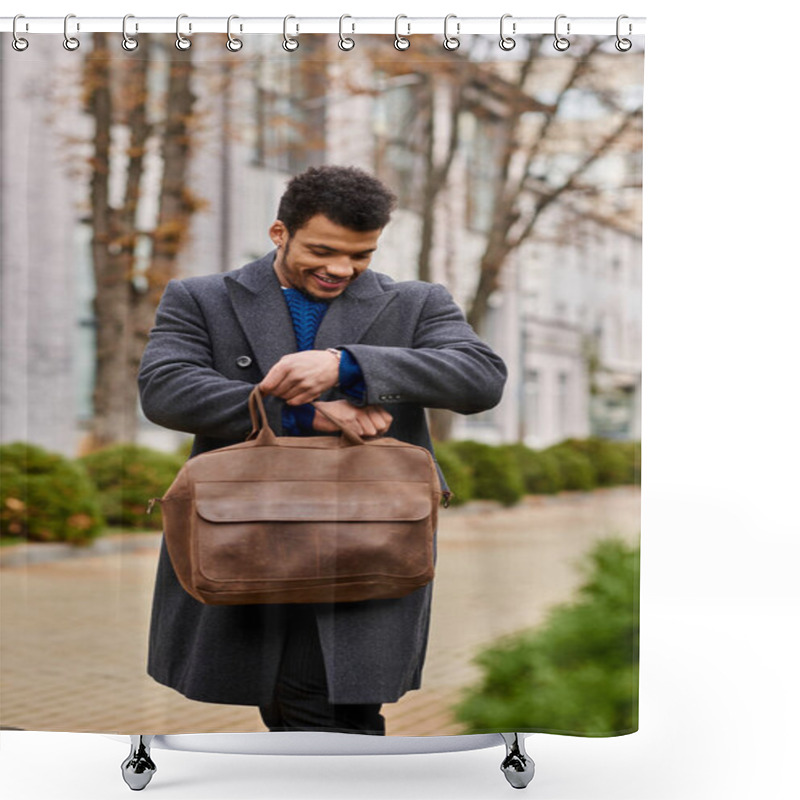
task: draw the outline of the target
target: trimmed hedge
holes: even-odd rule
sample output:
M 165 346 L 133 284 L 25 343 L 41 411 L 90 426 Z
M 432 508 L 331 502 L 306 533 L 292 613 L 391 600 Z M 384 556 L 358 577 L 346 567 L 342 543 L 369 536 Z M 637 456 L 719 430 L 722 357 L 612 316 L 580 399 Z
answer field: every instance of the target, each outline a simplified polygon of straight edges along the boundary
M 450 443 L 454 452 L 471 473 L 474 499 L 496 500 L 507 506 L 511 506 L 520 500 L 526 491 L 515 459 L 506 449 L 468 440 Z
M 599 437 L 592 437 L 582 440 L 571 438 L 566 440 L 561 444 L 588 457 L 594 468 L 598 486 L 612 486 L 633 483 L 632 466 L 630 456 L 626 454 L 617 442 Z
M 641 485 L 641 441 L 619 441 L 615 443 L 616 445 L 624 455 L 628 461 L 630 482 L 636 485 Z
M 544 451 L 537 451 L 527 447 L 521 443 L 500 446 L 508 452 L 514 460 L 521 475 L 525 491 L 529 494 L 554 494 L 564 489 L 564 480 L 560 468 L 558 458 L 552 454 Z
M 182 463 L 186 461 L 190 458 L 194 442 L 194 438 L 192 437 L 187 439 L 178 446 L 175 452 L 180 458 Z
M 563 443 L 559 443 L 543 451 L 556 459 L 562 480 L 562 486 L 564 490 L 583 491 L 589 491 L 597 487 L 597 474 L 594 466 L 589 457 L 570 446 Z
M 1 536 L 20 537 L 32 541 L 52 542 L 62 541 L 80 544 L 86 543 L 102 532 L 104 522 L 97 489 L 81 464 L 37 446 L 26 443 L 13 443 L 0 446 L 0 532 Z
M 452 493 L 450 504 L 454 506 L 463 504 L 472 499 L 474 495 L 474 486 L 472 472 L 462 461 L 456 452 L 452 442 L 442 442 L 435 445 L 435 456 L 444 476 L 449 488 Z
M 156 504 L 151 514 L 146 514 L 149 498 L 162 496 L 169 487 L 183 463 L 183 459 L 178 455 L 131 444 L 119 444 L 104 448 L 79 459 L 98 488 L 105 517 L 110 524 L 131 528 L 161 530 L 161 517 Z
M 562 491 L 589 491 L 598 487 L 639 484 L 641 479 L 641 446 L 639 441 L 619 441 L 590 437 L 586 439 L 568 439 L 543 450 L 535 450 L 520 443 L 495 446 L 468 440 L 435 443 L 435 453 L 447 481 L 454 493 L 453 503 L 458 504 L 473 499 L 493 499 L 508 505 L 514 504 L 525 494 L 552 494 Z

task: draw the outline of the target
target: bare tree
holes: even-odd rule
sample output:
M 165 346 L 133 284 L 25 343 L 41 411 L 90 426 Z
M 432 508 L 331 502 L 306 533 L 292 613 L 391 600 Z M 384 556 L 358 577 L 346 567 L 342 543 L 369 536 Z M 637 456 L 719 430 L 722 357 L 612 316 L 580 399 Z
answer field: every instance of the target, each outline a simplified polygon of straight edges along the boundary
M 155 63 L 151 55 L 155 36 L 141 37 L 136 57 L 117 62 L 110 58 L 108 34 L 93 34 L 93 54 L 85 60 L 84 73 L 85 107 L 94 124 L 90 165 L 90 197 L 91 249 L 95 283 L 94 309 L 96 341 L 94 406 L 89 449 L 135 438 L 138 404 L 136 375 L 154 310 L 167 281 L 175 275 L 177 257 L 186 240 L 190 217 L 199 204 L 188 189 L 187 170 L 191 151 L 194 96 L 191 86 L 193 68 L 190 51 L 173 54 L 169 61 L 163 118 L 155 122 L 149 118 L 158 98 L 153 97 L 150 75 Z M 157 205 L 157 224 L 153 230 L 141 230 L 139 213 L 144 190 L 146 154 L 152 149 L 158 153 L 161 169 Z M 121 170 L 124 174 L 122 199 L 114 199 L 111 183 Z M 121 153 L 117 140 L 125 142 Z
M 417 273 L 421 280 L 431 280 L 430 257 L 437 234 L 436 208 L 453 177 L 452 170 L 463 166 L 464 140 L 461 123 L 465 115 L 492 120 L 493 137 L 491 149 L 481 157 L 493 167 L 492 212 L 479 265 L 480 278 L 467 304 L 469 322 L 479 330 L 485 318 L 490 296 L 499 288 L 501 274 L 509 256 L 535 234 L 537 223 L 548 208 L 573 196 L 590 197 L 595 190 L 589 173 L 592 165 L 620 146 L 631 148 L 625 137 L 641 123 L 641 108 L 625 109 L 619 101 L 617 90 L 602 71 L 609 68 L 603 57 L 604 38 L 596 37 L 574 45 L 570 55 L 550 54 L 551 36 L 526 39 L 524 56 L 499 68 L 497 62 L 485 58 L 480 39 L 471 53 L 468 46 L 442 60 L 440 43 L 431 37 L 414 37 L 415 61 L 392 57 L 378 40 L 366 43 L 373 48 L 370 56 L 384 73 L 396 78 L 418 77 L 413 86 L 414 121 L 423 141 L 415 143 L 415 151 L 422 164 L 411 190 L 415 195 L 411 204 L 422 219 Z M 566 172 L 548 167 L 547 159 L 564 148 L 562 114 L 565 101 L 576 88 L 591 92 L 606 108 L 609 125 L 596 124 L 593 136 L 569 143 L 573 151 L 580 148 L 580 156 Z M 538 76 L 550 72 L 543 92 Z M 436 113 L 437 103 L 446 102 L 447 113 Z M 355 83 L 347 88 L 354 93 L 366 91 Z M 385 89 L 381 83 L 372 90 L 377 96 Z
M 493 148 L 483 156 L 494 160 L 493 169 L 491 217 L 478 267 L 478 281 L 467 303 L 467 319 L 478 332 L 483 328 L 491 297 L 501 286 L 503 271 L 511 255 L 536 234 L 537 226 L 548 208 L 576 197 L 584 200 L 598 194 L 591 177 L 591 167 L 616 148 L 639 148 L 638 134 L 641 118 L 641 107 L 626 109 L 619 100 L 617 91 L 605 85 L 597 73 L 609 65 L 601 63 L 603 39 L 589 39 L 582 52 L 561 63 L 557 79 L 547 81 L 547 96 L 537 97 L 537 71 L 554 71 L 543 50 L 549 45 L 549 37 L 530 39 L 525 56 L 513 64 L 516 76 L 509 79 L 507 70 L 501 74 L 495 64 L 473 61 L 468 54 L 453 67 L 438 70 L 435 76 L 449 87 L 450 105 L 445 132 L 437 132 L 433 119 L 445 120 L 444 115 L 433 116 L 433 91 L 426 93 L 431 105 L 420 103 L 418 112 L 425 119 L 428 142 L 422 150 L 425 159 L 424 178 L 419 187 L 422 228 L 419 256 L 419 279 L 431 279 L 430 262 L 437 225 L 436 203 L 450 180 L 457 153 L 464 147 L 459 124 L 465 114 L 492 118 Z M 572 90 L 580 88 L 590 91 L 607 110 L 605 124 L 595 124 L 593 134 L 571 145 L 579 154 L 568 170 L 548 168 L 548 159 L 563 148 L 562 109 Z M 448 411 L 432 410 L 429 415 L 434 438 L 448 439 L 453 417 Z M 445 147 L 435 148 L 436 137 L 447 142 Z M 432 72 L 425 76 L 425 85 L 430 85 Z
M 558 133 L 559 114 L 568 92 L 581 84 L 582 79 L 591 74 L 594 60 L 603 41 L 595 39 L 582 57 L 575 57 L 550 106 L 542 104 L 542 118 L 536 137 L 526 137 L 525 112 L 525 90 L 534 61 L 545 40 L 540 38 L 538 46 L 532 46 L 528 56 L 520 67 L 517 85 L 521 99 L 512 100 L 502 126 L 502 147 L 493 195 L 494 199 L 492 220 L 479 266 L 479 279 L 467 312 L 467 319 L 474 328 L 480 329 L 486 316 L 489 298 L 500 286 L 502 270 L 509 256 L 534 235 L 537 223 L 548 208 L 572 193 L 585 194 L 592 191 L 586 180 L 591 166 L 612 151 L 641 120 L 642 111 L 639 107 L 609 115 L 611 126 L 609 130 L 598 129 L 596 135 L 582 143 L 583 151 L 572 168 L 565 173 L 544 171 L 540 176 L 533 173 L 537 159 L 552 149 L 551 143 Z M 513 170 L 512 160 L 522 161 L 522 168 Z

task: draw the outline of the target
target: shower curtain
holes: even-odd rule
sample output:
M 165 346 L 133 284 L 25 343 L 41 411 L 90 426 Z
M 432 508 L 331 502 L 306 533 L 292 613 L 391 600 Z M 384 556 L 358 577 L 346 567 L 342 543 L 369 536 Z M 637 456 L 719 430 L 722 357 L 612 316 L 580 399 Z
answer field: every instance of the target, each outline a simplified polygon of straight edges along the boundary
M 143 412 L 136 385 L 142 356 L 168 283 L 239 270 L 249 264 L 271 276 L 272 227 L 289 180 L 319 166 L 353 167 L 380 181 L 397 199 L 367 271 L 403 288 L 416 281 L 432 284 L 504 365 L 500 401 L 467 415 L 436 407 L 425 412 L 435 455 L 454 500 L 439 512 L 436 575 L 415 618 L 413 659 L 398 651 L 411 672 L 396 695 L 379 696 L 387 736 L 421 736 L 515 731 L 611 737 L 637 730 L 641 350 L 642 42 L 623 52 L 612 37 L 583 35 L 555 48 L 553 35 L 519 37 L 501 49 L 496 35 L 463 36 L 458 47 L 444 48 L 440 36 L 416 35 L 394 48 L 391 36 L 300 35 L 298 48 L 279 36 L 248 36 L 240 49 L 220 34 L 196 35 L 187 49 L 176 49 L 174 34 L 140 34 L 136 48 L 121 49 L 118 34 L 81 34 L 79 49 L 63 48 L 61 35 L 38 35 L 21 51 L 4 34 L 0 49 L 0 127 L 2 334 L 0 417 L 0 493 L 2 608 L 0 727 L 21 730 L 156 734 L 266 731 L 253 692 L 204 693 L 185 676 L 214 659 L 212 683 L 257 686 L 279 655 L 270 651 L 267 623 L 252 623 L 249 655 L 228 658 L 203 640 L 200 618 L 162 599 L 157 612 L 186 633 L 185 653 L 159 640 L 152 598 L 167 562 L 158 507 L 148 513 L 149 498 L 163 495 L 192 448 L 192 434 L 154 423 Z M 327 627 L 327 677 L 334 675 L 330 653 L 352 650 L 345 624 Z M 260 381 L 251 352 L 231 352 L 244 381 Z M 168 649 L 172 673 L 154 666 L 156 647 Z M 381 684 L 381 674 L 360 674 L 356 663 L 351 679 Z M 194 325 L 209 312 L 192 307 Z

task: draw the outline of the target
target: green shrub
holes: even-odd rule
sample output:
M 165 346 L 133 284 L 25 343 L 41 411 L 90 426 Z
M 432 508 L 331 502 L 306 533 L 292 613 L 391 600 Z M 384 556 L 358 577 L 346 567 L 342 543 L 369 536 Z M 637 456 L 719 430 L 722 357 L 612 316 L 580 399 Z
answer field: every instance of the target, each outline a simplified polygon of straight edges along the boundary
M 499 501 L 504 505 L 509 506 L 519 501 L 525 493 L 523 482 L 515 460 L 507 450 L 482 443 L 467 440 L 452 442 L 451 446 L 458 457 L 471 473 L 473 488 L 473 496 L 477 499 L 486 499 Z
M 585 439 L 568 439 L 561 443 L 564 447 L 568 447 L 588 457 L 595 471 L 598 486 L 613 486 L 634 483 L 631 460 L 630 456 L 625 453 L 619 442 L 599 437 L 590 437 Z
M 637 485 L 641 484 L 641 441 L 624 440 L 615 443 L 626 459 L 629 467 L 630 483 Z
M 176 454 L 180 459 L 182 463 L 190 458 L 194 440 L 193 438 L 188 438 L 180 444 L 176 450 Z
M 553 494 L 563 489 L 563 481 L 556 456 L 549 453 L 532 449 L 521 443 L 517 443 L 502 446 L 514 459 L 522 480 L 525 492 L 529 494 Z
M 0 532 L 3 536 L 22 537 L 30 541 L 63 541 L 75 543 L 86 543 L 102 531 L 103 521 L 97 490 L 82 466 L 60 455 L 26 443 L 13 443 L 0 446 Z
M 162 452 L 131 444 L 120 444 L 107 447 L 85 456 L 80 460 L 99 489 L 103 511 L 109 523 L 126 527 L 157 530 L 161 528 L 160 514 L 156 505 L 150 515 L 146 514 L 149 498 L 162 496 L 170 486 L 183 462 L 180 455 Z
M 557 462 L 563 489 L 572 490 L 589 491 L 597 486 L 597 478 L 595 470 L 589 457 L 567 445 L 561 443 L 550 447 L 542 452 L 555 458 Z
M 473 482 L 471 470 L 461 461 L 450 442 L 437 442 L 435 446 L 435 456 L 452 494 L 450 505 L 459 505 L 465 503 L 473 498 Z
M 639 569 L 639 551 L 618 540 L 606 540 L 598 544 L 589 557 L 590 572 L 574 603 L 559 606 L 552 610 L 542 628 L 504 638 L 480 653 L 475 660 L 483 672 L 481 683 L 467 690 L 455 710 L 457 716 L 467 727 L 469 732 L 537 730 L 595 735 L 632 732 L 638 727 Z

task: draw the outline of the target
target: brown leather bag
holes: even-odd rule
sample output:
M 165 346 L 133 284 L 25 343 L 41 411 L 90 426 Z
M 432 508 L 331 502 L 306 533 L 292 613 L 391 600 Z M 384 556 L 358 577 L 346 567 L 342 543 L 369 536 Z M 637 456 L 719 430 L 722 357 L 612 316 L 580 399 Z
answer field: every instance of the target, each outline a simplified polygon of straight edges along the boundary
M 277 437 L 268 425 L 262 397 L 256 387 L 248 399 L 253 428 L 246 442 L 200 454 L 186 462 L 161 500 L 165 538 L 171 561 L 182 587 L 200 602 L 216 605 L 267 603 L 343 602 L 402 597 L 433 579 L 433 542 L 441 489 L 434 461 L 427 449 L 387 437 L 366 441 L 334 419 L 343 436 Z

